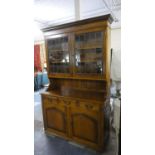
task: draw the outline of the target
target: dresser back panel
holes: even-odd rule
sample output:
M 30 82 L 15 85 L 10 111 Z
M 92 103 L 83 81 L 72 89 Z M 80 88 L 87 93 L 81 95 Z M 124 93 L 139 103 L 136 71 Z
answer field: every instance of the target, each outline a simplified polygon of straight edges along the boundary
M 106 90 L 106 82 L 104 81 L 98 81 L 86 80 L 82 80 L 66 79 L 57 79 L 53 78 L 55 79 L 50 79 L 51 87 L 53 89 L 61 89 L 59 90 L 67 88 L 70 89 L 74 89 L 85 90 L 94 91 L 105 92 Z

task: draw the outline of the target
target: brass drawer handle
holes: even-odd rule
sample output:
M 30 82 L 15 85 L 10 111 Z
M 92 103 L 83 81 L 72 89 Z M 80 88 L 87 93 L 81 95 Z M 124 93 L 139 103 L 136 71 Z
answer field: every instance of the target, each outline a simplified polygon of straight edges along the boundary
M 75 103 L 77 107 L 80 107 L 80 105 L 79 101 L 76 101 Z
M 59 101 L 58 98 L 51 98 L 53 97 L 49 98 L 51 97 L 47 98 L 48 103 L 51 104 L 58 104 Z
M 48 99 L 54 100 L 58 100 L 58 98 L 54 97 L 48 97 Z
M 70 105 L 70 102 L 68 101 L 64 101 L 64 102 L 66 105 Z
M 87 104 L 85 105 L 87 109 L 93 109 L 93 105 Z

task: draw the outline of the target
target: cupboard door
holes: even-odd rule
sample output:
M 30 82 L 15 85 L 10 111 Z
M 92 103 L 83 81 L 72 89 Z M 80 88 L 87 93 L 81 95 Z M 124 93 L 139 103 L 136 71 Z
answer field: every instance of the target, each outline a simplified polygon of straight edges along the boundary
M 61 34 L 62 35 L 52 36 L 50 39 L 50 37 L 46 40 L 48 57 L 48 66 L 49 74 L 67 74 L 71 73 L 70 60 L 69 37 L 69 35 L 65 35 Z
M 43 109 L 45 125 L 45 130 L 52 131 L 50 132 L 55 132 L 56 134 L 63 135 L 63 136 L 67 135 L 67 110 L 65 106 L 61 104 L 57 98 L 53 97 L 47 97 L 43 99 L 43 104 L 44 108 Z
M 99 116 L 98 107 L 94 106 L 92 103 L 80 102 L 79 102 L 74 103 L 76 104 L 72 103 L 71 110 L 71 124 L 72 138 L 77 141 L 93 146 L 99 143 L 99 122 Z
M 105 68 L 103 60 L 104 60 L 104 31 L 97 31 L 93 32 L 88 32 L 76 33 L 74 37 L 74 69 L 75 67 L 74 73 L 77 75 L 86 75 L 91 76 L 89 75 L 103 76 Z

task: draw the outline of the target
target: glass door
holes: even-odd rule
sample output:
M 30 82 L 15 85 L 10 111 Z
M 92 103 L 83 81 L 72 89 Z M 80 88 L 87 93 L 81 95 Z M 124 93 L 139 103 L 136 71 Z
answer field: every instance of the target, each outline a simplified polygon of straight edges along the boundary
M 75 46 L 74 53 L 75 51 L 74 59 L 75 71 L 74 69 L 75 74 L 86 75 L 103 75 L 104 71 L 103 56 L 103 46 L 104 32 L 102 31 L 99 31 L 95 32 L 89 32 L 77 34 L 75 36 Z
M 63 74 L 70 73 L 70 62 L 69 45 L 69 37 L 67 36 L 61 36 L 63 37 L 52 38 L 47 40 L 48 59 L 49 69 L 49 74 Z

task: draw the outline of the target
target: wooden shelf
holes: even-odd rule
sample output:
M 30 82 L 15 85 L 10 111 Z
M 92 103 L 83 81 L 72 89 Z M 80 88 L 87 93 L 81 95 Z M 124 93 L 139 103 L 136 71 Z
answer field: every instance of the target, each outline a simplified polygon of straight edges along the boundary
M 87 60 L 75 61 L 78 63 L 97 63 L 97 61 L 103 61 L 99 59 L 100 60 Z
M 62 50 L 64 49 L 48 49 L 50 53 L 51 51 L 54 52 L 69 52 L 68 49 Z
M 89 46 L 87 45 L 88 46 L 75 47 L 76 50 L 80 50 L 91 49 L 101 48 L 102 50 L 102 45 L 93 45 Z
M 91 80 L 95 81 L 93 80 L 98 81 L 106 81 L 107 79 L 103 76 L 105 75 L 100 76 L 97 74 L 92 74 L 92 72 L 90 77 L 89 73 L 85 74 L 77 73 L 76 76 L 73 77 L 71 73 L 65 73 L 67 74 L 63 73 L 56 73 L 54 74 L 53 72 L 52 76 L 50 73 L 48 76 L 50 78 L 66 79 L 70 79 L 85 80 Z
M 87 60 L 75 61 L 78 63 L 97 63 L 97 61 L 103 61 L 100 59 L 96 60 Z M 57 61 L 53 62 L 55 61 L 49 63 L 54 64 L 61 63 L 65 64 L 69 64 L 71 62 L 65 62 Z
M 58 89 L 54 90 L 50 90 L 47 92 L 42 93 L 42 94 L 55 96 L 58 97 L 63 97 L 80 99 L 89 101 L 93 102 L 91 101 L 98 102 L 104 102 L 105 98 L 105 92 L 100 92 L 86 91 L 71 89 L 66 89 L 66 91 L 62 91 Z
M 81 88 L 83 89 L 79 88 L 74 88 L 75 91 L 80 91 L 89 92 L 93 92 L 97 93 L 95 92 L 100 93 L 105 93 L 106 91 L 104 89 L 102 90 L 91 89 Z
M 51 62 L 51 64 L 69 64 L 69 62 L 61 62 L 57 61 L 59 62 Z

